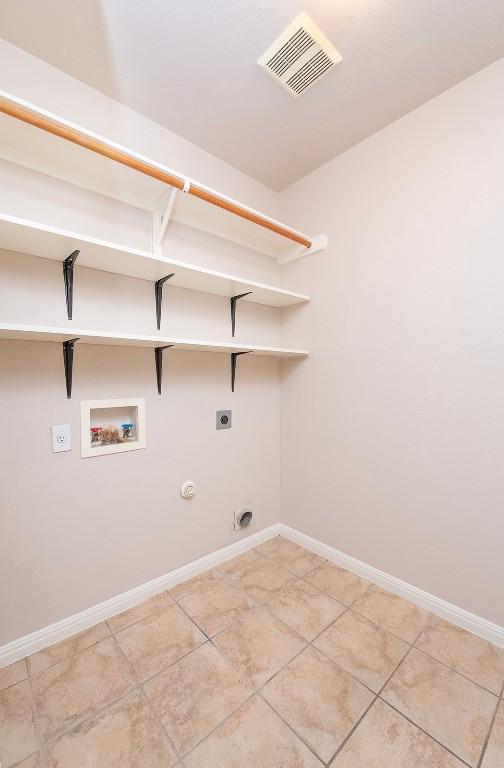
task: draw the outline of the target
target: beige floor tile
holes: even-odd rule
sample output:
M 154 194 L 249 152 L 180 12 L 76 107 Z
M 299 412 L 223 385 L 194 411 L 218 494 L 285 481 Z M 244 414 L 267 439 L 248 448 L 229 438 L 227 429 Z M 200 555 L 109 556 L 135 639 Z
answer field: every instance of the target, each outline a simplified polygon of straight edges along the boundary
M 482 764 L 482 768 L 502 768 L 504 765 L 504 702 L 501 700 L 496 718 L 493 727 L 485 755 Z
M 254 608 L 242 619 L 215 637 L 214 642 L 239 670 L 243 674 L 256 686 L 262 685 L 304 647 L 305 642 L 274 616 L 266 608 Z
M 179 753 L 184 754 L 194 747 L 245 700 L 250 695 L 251 690 L 245 681 L 234 668 L 211 643 L 206 643 L 154 678 L 145 685 L 146 693 L 164 724 Z
M 45 759 L 41 753 L 37 753 L 16 764 L 15 768 L 47 768 L 47 764 Z
M 272 562 L 284 568 L 298 577 L 302 577 L 327 561 L 318 555 L 290 541 L 286 541 L 286 543 L 276 548 L 270 553 L 265 556 Z
M 262 694 L 275 710 L 311 748 L 324 762 L 328 761 L 362 715 L 373 699 L 373 695 L 364 687 L 322 654 L 310 646 L 298 656 L 284 669 L 275 676 L 263 689 Z
M 504 681 L 504 650 L 481 638 L 436 616 L 432 616 L 415 646 L 453 668 L 494 693 L 499 694 Z
M 476 685 L 438 662 L 418 651 L 413 649 L 385 688 L 382 697 L 418 725 L 472 766 L 476 766 L 487 734 L 497 701 L 496 697 Z
M 216 568 L 204 572 L 175 586 L 169 593 L 177 601 L 191 594 L 198 592 L 202 593 L 212 588 L 223 578 L 223 574 Z
M 110 632 L 105 622 L 99 624 L 76 634 L 66 639 L 28 657 L 28 666 L 30 675 L 34 675 L 65 659 L 90 647 L 96 643 L 110 636 Z
M 339 665 L 352 674 L 377 693 L 406 652 L 410 646 L 395 636 L 349 610 L 321 635 L 314 643 L 315 647 L 321 650 Z
M 3 768 L 9 768 L 37 750 L 39 746 L 35 730 L 35 719 L 29 682 L 24 680 L 0 692 L 0 763 Z
M 241 588 L 251 600 L 257 603 L 265 603 L 277 592 L 295 578 L 292 574 L 277 566 L 268 560 L 261 558 L 260 560 L 246 564 L 229 578 L 230 580 Z
M 304 550 L 295 556 L 289 558 L 285 565 L 286 569 L 299 577 L 303 577 L 308 574 L 327 561 L 320 556 L 307 550 Z M 279 562 L 280 566 L 282 564 L 280 560 Z
M 234 622 L 255 605 L 241 589 L 226 581 L 218 582 L 214 588 L 204 593 L 197 592 L 184 598 L 179 601 L 182 608 L 210 638 Z
M 47 751 L 47 768 L 168 768 L 176 763 L 177 757 L 161 728 L 150 707 L 139 691 L 134 691 L 109 708 L 101 712 L 96 718 L 77 727 L 52 744 Z
M 227 561 L 218 566 L 216 566 L 214 570 L 224 577 L 228 577 L 232 575 L 244 565 L 260 558 L 260 555 L 254 549 L 250 549 L 242 554 Z
M 268 604 L 268 608 L 285 623 L 304 638 L 310 642 L 344 611 L 345 607 L 327 595 L 320 592 L 310 584 L 302 580 L 297 580 L 287 584 L 281 591 L 276 594 Z
M 285 557 L 289 553 L 294 556 L 299 553 L 308 551 L 302 547 L 289 539 L 279 536 L 262 545 L 263 548 L 261 554 L 266 558 L 271 559 L 281 552 L 283 552 Z
M 280 536 L 277 536 L 271 539 L 270 539 L 254 548 L 254 549 L 262 555 L 266 557 L 275 551 L 280 547 L 284 545 L 290 541 L 284 537 Z
M 178 605 L 174 604 L 167 609 L 144 619 L 118 633 L 116 638 L 122 650 L 133 667 L 138 679 L 142 681 L 156 674 L 169 665 L 174 662 L 199 645 L 206 641 L 206 637 L 183 612 Z
M 7 666 L 0 669 L 0 691 L 1 691 L 9 687 L 26 679 L 28 675 L 26 659 L 22 659 Z
M 108 619 L 107 623 L 113 633 L 116 633 L 129 626 L 147 617 L 160 612 L 173 604 L 173 600 L 165 591 L 139 604 Z
M 409 643 L 413 643 L 427 620 L 429 613 L 410 602 L 373 584 L 371 589 L 358 600 L 352 607 L 354 611 L 373 621 Z
M 334 761 L 334 768 L 463 768 L 463 764 L 423 732 L 381 701 L 377 700 L 366 715 Z
M 255 696 L 246 702 L 211 734 L 209 738 L 183 759 L 187 768 L 321 768 L 321 763 L 268 706 L 264 701 Z
M 36 705 L 40 735 L 43 743 L 74 726 L 80 721 L 91 716 L 101 708 L 127 691 L 133 683 L 129 667 L 112 637 L 91 647 L 48 668 L 31 679 L 32 687 Z
M 319 590 L 328 594 L 335 599 L 347 606 L 351 605 L 358 598 L 371 586 L 370 582 L 332 563 L 325 563 L 311 573 L 306 576 L 306 580 L 315 586 Z

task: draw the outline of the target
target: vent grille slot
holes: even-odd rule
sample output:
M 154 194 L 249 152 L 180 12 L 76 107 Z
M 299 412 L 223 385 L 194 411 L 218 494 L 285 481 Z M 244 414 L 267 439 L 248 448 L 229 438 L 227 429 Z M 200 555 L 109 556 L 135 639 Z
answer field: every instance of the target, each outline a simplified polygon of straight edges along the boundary
M 297 98 L 314 85 L 338 63 L 342 60 L 341 56 L 308 16 L 303 13 L 294 20 L 285 31 L 257 62 L 276 82 L 281 84 L 293 97 Z
M 282 76 L 286 70 L 294 64 L 305 52 L 309 48 L 315 44 L 314 41 L 303 28 L 300 28 L 293 37 L 285 43 L 282 47 L 270 60 L 267 65 L 278 77 Z
M 311 85 L 327 71 L 330 67 L 334 66 L 334 62 L 322 51 L 319 51 L 297 72 L 287 80 L 287 85 L 293 89 L 298 94 L 302 93 L 305 89 Z

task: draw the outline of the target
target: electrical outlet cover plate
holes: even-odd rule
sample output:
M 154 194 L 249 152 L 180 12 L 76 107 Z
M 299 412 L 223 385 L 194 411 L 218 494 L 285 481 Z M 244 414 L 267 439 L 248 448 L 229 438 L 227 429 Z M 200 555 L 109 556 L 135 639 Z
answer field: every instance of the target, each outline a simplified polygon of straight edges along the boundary
M 53 453 L 63 452 L 71 450 L 71 432 L 69 423 L 68 424 L 52 426 L 51 430 L 52 436 L 52 447 Z
M 216 430 L 229 429 L 232 427 L 232 410 L 222 410 L 216 412 Z

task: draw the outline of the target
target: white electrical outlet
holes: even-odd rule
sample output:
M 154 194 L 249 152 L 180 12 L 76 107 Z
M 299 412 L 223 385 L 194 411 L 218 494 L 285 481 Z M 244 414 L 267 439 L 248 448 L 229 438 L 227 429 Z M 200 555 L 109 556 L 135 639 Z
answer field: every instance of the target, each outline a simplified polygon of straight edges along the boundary
M 69 423 L 68 424 L 52 426 L 52 447 L 53 453 L 62 452 L 71 450 L 71 432 Z

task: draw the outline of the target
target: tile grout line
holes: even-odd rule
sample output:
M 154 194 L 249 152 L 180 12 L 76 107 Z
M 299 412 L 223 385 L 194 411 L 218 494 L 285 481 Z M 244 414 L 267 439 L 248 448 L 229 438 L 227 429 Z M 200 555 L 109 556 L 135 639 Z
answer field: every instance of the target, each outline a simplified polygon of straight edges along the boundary
M 483 766 L 483 762 L 495 723 L 501 705 L 504 700 L 504 683 L 503 683 L 497 703 L 491 721 L 487 735 L 483 745 L 482 751 L 479 760 L 477 764 L 477 768 L 481 768 Z
M 124 630 L 129 628 L 152 616 L 162 613 L 175 605 L 176 603 L 175 599 L 165 590 L 152 597 L 159 597 L 159 595 L 165 595 L 172 601 L 167 605 L 155 610 L 143 617 L 123 626 L 116 630 L 113 630 L 110 624 L 111 621 L 122 613 L 126 613 L 130 610 L 137 608 L 144 603 L 140 603 L 127 610 L 106 619 L 104 621 L 111 635 L 115 636 Z M 149 598 L 143 602 L 147 602 L 153 598 Z
M 142 685 L 139 685 L 139 689 L 143 698 L 153 715 L 168 743 L 171 747 L 175 756 L 175 761 L 172 766 L 178 766 L 182 756 L 176 747 L 162 719 L 144 689 Z
M 463 765 L 469 768 L 476 768 L 456 753 L 437 738 L 403 712 L 396 706 L 384 698 L 380 695 L 378 698 L 384 704 L 393 710 L 430 739 L 436 743 Z
M 390 634 L 401 641 L 413 646 L 419 652 L 445 667 L 479 688 L 493 696 L 499 696 L 499 694 L 482 685 L 459 670 L 451 666 L 429 653 L 418 647 L 417 644 L 428 625 L 435 614 L 430 613 L 423 626 L 422 630 L 416 638 L 413 644 L 398 635 L 367 616 L 358 612 L 353 606 L 360 598 L 357 599 L 349 608 L 356 614 L 367 621 L 371 622 L 375 626 Z M 488 643 L 492 646 L 494 645 L 489 641 L 485 641 L 483 637 L 481 640 Z M 406 597 L 402 599 L 407 601 Z M 367 591 L 371 590 L 370 586 Z
M 232 663 L 212 641 L 212 640 L 188 613 L 176 598 L 168 592 L 167 593 L 173 601 L 173 605 L 177 606 L 191 623 L 195 626 L 198 631 L 204 635 L 205 640 L 192 649 L 163 668 L 150 677 L 137 684 L 140 688 L 152 711 L 154 712 L 156 719 L 160 724 L 172 747 L 177 758 L 177 762 L 172 768 L 178 768 L 179 764 L 184 767 L 183 758 L 189 754 L 206 739 L 227 719 L 249 699 L 256 693 L 252 690 L 249 696 L 229 713 L 224 720 L 220 721 L 211 732 L 207 734 L 195 745 L 183 755 L 179 752 L 169 734 L 168 731 L 145 690 L 144 685 L 150 682 L 175 665 L 192 654 L 209 642 L 220 654 L 220 655 L 230 663 Z M 127 662 L 131 667 L 136 680 L 138 679 L 134 669 L 122 650 L 113 630 L 109 627 L 115 640 Z M 224 581 L 226 577 L 219 579 L 217 583 Z M 182 600 L 194 593 L 185 596 L 179 599 Z M 135 622 L 127 626 L 132 626 L 140 622 Z
M 177 598 L 173 598 L 184 613 L 197 628 L 204 633 L 207 639 L 204 644 L 207 642 L 211 644 L 225 661 L 230 664 L 245 682 L 251 686 L 250 695 L 236 707 L 194 746 L 184 754 L 184 758 L 191 754 L 195 750 L 205 741 L 243 706 L 247 702 L 254 697 L 258 695 L 259 688 L 253 685 L 252 681 L 238 669 L 234 662 L 228 657 L 215 641 L 218 635 L 234 626 L 244 619 L 249 612 L 248 610 L 243 615 L 211 637 L 208 637 L 192 618 L 178 602 Z M 260 609 L 267 609 L 267 605 L 259 603 L 249 598 L 253 603 L 253 607 L 249 610 Z M 224 577 L 221 581 L 232 580 L 232 575 Z M 261 559 L 268 560 L 261 553 L 257 553 Z M 186 595 L 179 600 L 182 600 L 191 595 Z M 299 654 L 308 646 L 305 645 Z M 293 660 L 291 658 L 284 667 Z M 275 616 L 276 620 L 280 620 Z M 194 652 L 194 648 L 190 653 Z
M 290 725 L 276 709 L 272 703 L 264 696 L 263 689 L 292 663 L 298 657 L 309 648 L 320 653 L 339 669 L 340 671 L 349 676 L 357 683 L 362 686 L 374 697 L 355 725 L 356 728 L 360 721 L 369 710 L 378 696 L 378 694 L 347 670 L 342 667 L 313 644 L 328 628 L 335 625 L 341 617 L 351 610 L 351 606 L 346 606 L 344 611 L 332 622 L 314 637 L 312 641 L 305 641 L 308 644 L 278 670 L 264 683 L 256 689 L 256 694 L 260 696 L 268 705 L 272 710 L 284 723 L 307 747 L 323 764 L 328 766 L 334 758 L 334 754 L 328 762 L 324 762 L 305 739 L 303 735 L 297 732 L 294 727 Z M 391 674 L 391 676 L 396 672 L 396 666 Z M 411 650 L 411 646 L 405 654 L 406 655 Z M 402 659 L 398 662 L 398 666 L 401 663 Z M 384 685 L 389 681 L 388 677 Z
M 150 682 L 168 669 L 200 648 L 207 643 L 209 639 L 191 619 L 185 614 L 196 627 L 205 637 L 206 639 L 173 661 L 170 662 L 152 675 L 142 680 L 137 674 L 132 663 L 125 654 L 116 635 L 114 633 L 112 636 L 131 670 L 135 680 L 139 686 L 143 687 L 145 684 Z M 158 614 L 156 613 L 144 618 L 150 618 L 153 616 Z M 140 622 L 135 622 L 133 625 Z M 129 628 L 128 626 L 123 629 Z
M 93 720 L 98 718 L 104 712 L 117 704 L 140 687 L 136 680 L 136 676 L 132 676 L 131 687 L 128 687 L 118 695 L 109 700 L 88 716 L 83 719 L 79 719 L 68 728 L 52 737 L 45 742 L 42 743 L 41 750 L 45 750 L 66 735 L 72 732 L 74 729 L 79 728 Z M 83 650 L 87 650 L 102 642 L 111 639 L 114 641 L 114 645 L 118 647 L 120 653 L 124 658 L 130 672 L 132 672 L 131 665 L 125 657 L 114 635 L 111 635 L 111 637 L 103 639 Z M 83 651 L 81 651 L 67 658 L 73 658 Z M 37 674 L 43 674 L 44 670 Z
M 120 654 L 124 659 L 132 675 L 131 687 L 127 688 L 118 695 L 109 700 L 85 718 L 81 719 L 80 718 L 69 727 L 53 736 L 45 742 L 39 739 L 40 745 L 39 753 L 46 750 L 58 741 L 64 736 L 96 719 L 109 709 L 116 705 L 135 691 L 141 692 L 141 684 L 138 682 L 131 664 L 124 654 L 115 637 L 112 635 L 114 642 L 119 648 Z M 111 638 L 104 638 L 101 642 Z M 94 643 L 90 648 L 99 643 Z M 79 654 L 73 654 L 74 657 Z
M 120 653 L 128 667 L 133 677 L 137 684 L 137 687 L 141 695 L 153 714 L 155 719 L 158 723 L 166 737 L 168 742 L 172 748 L 176 757 L 176 762 L 180 761 L 180 755 L 168 733 L 160 717 L 154 708 L 141 683 L 131 662 L 127 657 L 115 635 L 113 633 L 113 637 L 115 644 L 118 648 Z
M 23 764 L 26 760 L 29 760 L 34 757 L 38 757 L 41 756 L 41 749 L 38 750 L 27 755 L 20 760 L 15 763 L 8 766 L 8 768 L 21 768 Z M 0 763 L 0 768 L 1 768 L 1 764 Z
M 249 701 L 257 694 L 253 690 L 250 695 L 237 707 L 231 712 L 222 720 L 207 734 L 196 744 L 184 754 L 183 759 L 187 758 L 191 754 L 209 738 L 225 723 L 245 704 Z
M 42 744 L 40 751 L 41 752 L 45 751 L 63 737 L 69 734 L 75 729 L 83 727 L 93 720 L 96 719 L 109 709 L 120 702 L 135 691 L 139 690 L 139 686 L 136 684 L 124 691 L 119 695 L 108 701 L 102 706 L 101 706 L 95 711 L 83 719 L 79 719 L 68 728 L 58 733 Z
M 473 767 L 463 758 L 456 753 L 450 748 L 426 730 L 397 707 L 382 696 L 383 691 L 390 680 L 390 678 L 379 692 L 377 696 L 380 700 L 386 704 L 403 717 L 409 722 L 438 744 L 463 764 L 471 768 Z M 418 652 L 422 652 L 415 646 L 421 636 L 425 628 L 430 622 L 434 614 L 430 614 L 429 618 L 425 624 L 423 629 L 418 635 L 410 649 L 400 663 L 400 667 L 411 650 L 415 650 Z M 444 665 L 442 665 L 457 674 L 459 673 Z M 488 693 L 491 693 L 485 690 L 487 689 L 481 689 Z M 393 674 L 397 672 L 397 667 Z M 480 688 L 482 686 L 476 686 Z M 490 694 L 494 696 L 496 694 Z
M 301 741 L 308 750 L 320 761 L 321 765 L 327 765 L 315 751 L 313 747 L 306 741 L 304 737 L 297 732 L 283 717 L 263 695 L 259 690 L 257 694 L 261 699 L 271 710 L 283 723 L 293 734 L 297 739 Z
M 29 688 L 30 698 L 33 711 L 34 721 L 35 734 L 38 745 L 39 754 L 43 746 L 40 732 L 39 719 L 37 701 L 33 690 L 32 679 L 29 674 L 28 658 L 25 659 L 27 673 L 28 675 L 27 680 Z M 0 761 L 0 768 L 1 768 L 1 759 Z
M 360 612 L 353 606 L 360 600 L 359 596 L 352 604 L 352 609 L 358 616 L 372 622 L 375 626 L 380 627 L 398 639 L 411 645 L 413 644 L 388 628 L 384 628 L 380 623 Z M 431 619 L 432 614 L 425 609 L 421 609 L 406 598 L 400 598 L 400 599 L 413 605 L 420 610 L 423 610 L 427 615 L 427 616 L 422 626 L 422 632 L 425 628 Z M 368 589 L 360 596 L 363 597 L 369 593 L 373 587 L 381 587 L 372 582 Z M 420 633 L 413 642 L 417 642 L 421 633 Z
M 445 662 L 426 652 L 422 649 L 416 646 L 415 645 L 415 650 L 433 661 L 438 663 L 446 669 L 458 675 L 467 681 L 481 690 L 495 697 L 499 698 L 500 694 L 487 688 L 466 675 L 455 668 L 445 663 Z
M 392 678 L 397 672 L 414 647 L 414 644 L 410 644 L 406 651 L 385 681 L 377 693 L 374 693 L 374 698 L 359 719 L 354 725 L 333 755 L 327 763 L 327 766 L 332 766 L 340 753 L 353 734 L 362 722 L 368 713 Z M 415 643 L 423 631 L 424 627 L 429 619 L 427 619 L 414 641 Z
M 28 674 L 28 678 L 33 679 L 62 662 L 80 655 L 91 648 L 109 639 L 113 636 L 111 631 L 106 621 L 97 623 L 94 627 L 100 626 L 100 624 L 105 623 L 110 634 L 74 652 L 60 658 L 46 667 L 34 673 L 31 672 L 31 665 L 29 662 L 30 656 L 26 657 Z M 73 635 L 60 642 L 64 643 L 78 636 L 80 632 Z M 48 646 L 48 648 L 37 652 L 31 656 L 34 656 L 42 653 L 54 646 Z M 57 645 L 60 643 L 56 643 L 53 645 Z

